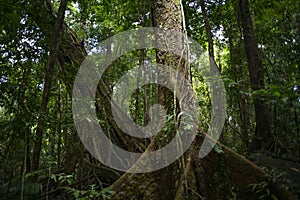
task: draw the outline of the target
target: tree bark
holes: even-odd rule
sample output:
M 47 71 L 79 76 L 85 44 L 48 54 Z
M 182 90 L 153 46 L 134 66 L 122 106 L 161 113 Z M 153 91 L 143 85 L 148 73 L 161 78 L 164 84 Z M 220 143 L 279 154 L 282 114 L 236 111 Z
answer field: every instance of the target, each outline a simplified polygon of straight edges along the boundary
M 180 161 L 176 161 L 167 167 L 163 169 L 153 172 L 141 174 L 132 174 L 126 173 L 110 187 L 117 192 L 113 199 L 175 199 L 181 182 L 181 175 L 186 165 Z M 181 1 L 177 1 L 173 0 L 169 1 L 163 0 L 152 0 L 153 22 L 155 26 L 164 29 L 171 29 L 182 32 L 183 26 L 182 6 Z M 189 77 L 189 71 L 185 62 L 181 62 L 182 58 L 173 55 L 169 52 L 161 51 L 157 50 L 156 55 L 156 62 L 176 69 L 184 73 L 185 77 Z M 164 106 L 168 114 L 173 114 L 173 110 L 176 106 L 176 102 L 174 101 L 173 94 L 164 87 L 158 87 L 159 97 L 159 103 Z M 147 150 L 148 151 L 152 151 L 162 147 L 165 145 L 167 140 L 163 138 L 162 134 L 158 134 L 151 142 Z M 175 131 L 174 127 L 166 133 L 171 137 Z M 160 38 L 157 34 L 157 42 L 160 42 Z
M 247 57 L 248 61 L 248 67 L 252 89 L 255 91 L 265 88 L 263 68 L 260 56 L 259 55 L 258 45 L 254 34 L 252 22 L 250 13 L 249 4 L 248 0 L 239 0 L 240 7 L 240 11 L 242 20 L 242 25 L 244 37 L 244 43 Z M 272 141 L 272 138 L 270 130 L 270 125 L 268 113 L 268 108 L 265 101 L 260 98 L 255 96 L 253 100 L 254 101 L 255 117 L 256 127 L 254 136 L 249 146 L 248 150 L 251 152 L 263 149 L 267 149 Z

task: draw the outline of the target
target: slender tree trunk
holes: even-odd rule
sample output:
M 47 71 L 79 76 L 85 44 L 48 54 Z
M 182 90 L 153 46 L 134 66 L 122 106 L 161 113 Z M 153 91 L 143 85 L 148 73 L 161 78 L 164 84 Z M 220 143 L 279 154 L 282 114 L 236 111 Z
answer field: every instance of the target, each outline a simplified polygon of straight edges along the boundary
M 233 34 L 232 36 L 233 31 L 229 27 L 228 33 L 229 37 L 230 57 L 231 66 L 234 70 L 234 78 L 235 82 L 241 82 L 242 79 L 243 81 L 243 65 L 242 54 L 240 50 L 242 45 L 241 43 L 242 39 L 238 39 L 238 44 L 234 45 L 233 40 Z M 246 147 L 248 147 L 249 141 L 249 127 L 250 123 L 249 112 L 248 97 L 243 93 L 238 96 L 236 101 L 238 101 L 239 108 L 241 136 Z M 244 81 L 240 84 L 242 84 L 240 88 L 244 91 L 246 88 L 245 84 L 243 83 Z
M 44 90 L 42 96 L 42 100 L 40 110 L 40 116 L 39 116 L 37 128 L 36 133 L 36 138 L 33 151 L 32 165 L 32 169 L 34 170 L 38 170 L 41 151 L 42 146 L 43 132 L 45 120 L 44 114 L 45 115 L 47 111 L 47 107 L 50 95 L 53 73 L 54 69 L 54 65 L 56 61 L 57 57 L 57 51 L 59 46 L 60 38 L 60 33 L 64 20 L 64 16 L 67 4 L 67 0 L 62 0 L 60 4 L 59 11 L 52 35 L 50 51 L 50 56 L 48 65 L 45 68 L 45 77 Z
M 208 47 L 210 66 L 210 73 L 212 77 L 214 77 L 221 73 L 221 69 L 219 68 L 218 67 L 215 60 L 214 49 L 213 37 L 209 19 L 208 17 L 204 0 L 199 1 L 201 9 L 205 27 L 206 33 L 208 40 Z M 214 106 L 211 118 L 219 118 L 223 116 L 219 114 L 222 113 L 222 105 L 220 105 L 221 94 L 219 93 L 217 89 L 217 85 L 213 82 L 211 84 L 211 93 L 212 105 Z M 221 121 L 220 119 L 216 121 Z
M 61 162 L 61 140 L 62 126 L 61 122 L 62 118 L 62 110 L 61 93 L 61 86 L 60 77 L 58 77 L 58 85 L 57 102 L 57 121 L 58 119 L 57 128 L 58 139 L 57 144 L 57 166 L 59 169 Z
M 240 0 L 239 2 L 240 6 L 240 10 L 242 19 L 242 25 L 244 37 L 245 48 L 248 61 L 248 67 L 250 78 L 251 83 L 253 91 L 259 90 L 265 88 L 263 68 L 260 56 L 259 55 L 258 45 L 254 34 L 249 7 L 249 3 L 248 0 Z M 272 139 L 270 129 L 270 124 L 268 114 L 268 108 L 265 101 L 258 97 L 254 97 L 254 101 L 255 117 L 256 127 L 255 134 L 248 148 L 250 152 L 268 148 Z
M 202 14 L 204 21 L 206 33 L 208 41 L 208 48 L 209 56 L 215 60 L 214 51 L 213 37 L 210 24 L 209 19 L 207 15 L 206 7 L 204 1 L 205 0 L 200 0 L 199 2 L 201 9 Z
M 22 81 L 19 95 L 18 99 L 18 103 L 21 115 L 25 119 L 24 122 L 27 122 L 31 120 L 32 116 L 27 107 L 25 102 L 26 86 L 28 82 L 28 76 L 30 72 L 28 71 L 26 67 L 22 65 L 21 67 L 22 69 Z M 30 137 L 29 139 L 30 132 L 30 128 L 28 124 L 25 123 L 23 124 L 24 128 L 25 147 L 25 152 L 24 157 L 26 158 L 26 162 L 24 162 L 25 164 L 23 165 L 22 172 L 25 170 L 25 171 L 30 172 L 31 168 L 30 157 Z
M 28 159 L 29 151 L 28 153 L 29 149 L 29 141 L 28 136 L 30 132 L 29 129 L 29 128 L 26 124 L 25 131 L 25 148 L 24 155 L 23 168 L 21 174 L 22 179 L 21 190 L 21 194 L 20 199 L 23 200 L 24 198 L 24 192 L 25 176 L 27 171 L 30 171 L 30 167 L 27 167 L 31 165 L 27 162 L 31 160 Z

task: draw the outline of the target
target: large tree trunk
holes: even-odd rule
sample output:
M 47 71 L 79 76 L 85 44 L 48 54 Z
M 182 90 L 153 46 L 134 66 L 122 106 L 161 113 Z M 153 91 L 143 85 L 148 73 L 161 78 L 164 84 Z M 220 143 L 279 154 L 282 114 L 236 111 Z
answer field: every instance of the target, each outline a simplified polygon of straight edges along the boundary
M 249 161 L 227 148 L 218 143 L 218 147 L 223 151 L 213 151 L 206 157 L 200 160 L 199 153 L 202 137 L 198 136 L 195 140 L 188 151 L 179 162 L 177 161 L 165 168 L 154 172 L 141 174 L 134 174 L 126 173 L 115 182 L 110 188 L 116 192 L 112 199 L 216 199 L 226 199 L 235 197 L 238 199 L 254 199 L 256 194 L 250 189 L 249 184 L 258 183 L 262 181 L 267 181 L 266 173 Z M 78 37 L 64 24 L 62 28 L 62 43 L 60 47 L 61 58 L 60 63 L 62 73 L 66 75 L 69 72 L 75 77 L 77 68 L 74 68 L 71 73 L 65 66 L 71 62 L 74 66 L 79 67 L 86 55 L 84 48 L 80 45 Z M 153 8 L 155 15 L 162 14 L 155 20 L 160 20 L 164 21 L 155 23 L 163 28 L 177 28 L 177 30 L 182 31 L 182 9 L 180 1 L 160 0 L 158 1 L 153 1 Z M 46 33 L 48 29 L 44 24 L 48 25 L 55 22 L 55 16 L 48 1 L 44 5 L 41 1 L 36 1 L 43 18 L 36 18 L 37 23 Z M 271 192 L 281 199 L 294 199 L 286 190 L 281 188 L 276 184 L 270 183 L 269 187 Z M 159 135 L 152 140 L 148 150 L 154 149 L 157 144 L 159 148 L 163 143 L 157 141 L 160 139 Z M 100 87 L 101 93 L 105 97 L 105 88 Z M 108 117 L 109 123 L 114 124 L 113 118 Z M 66 84 L 71 84 L 65 79 Z M 202 136 L 206 133 L 201 133 Z
M 240 0 L 240 9 L 242 20 L 242 25 L 244 37 L 245 48 L 248 61 L 248 67 L 250 78 L 251 83 L 253 91 L 259 90 L 265 88 L 264 80 L 264 76 L 262 63 L 259 54 L 258 45 L 254 34 L 249 7 L 249 3 L 248 0 Z M 270 146 L 270 142 L 272 142 L 272 137 L 270 131 L 270 124 L 268 114 L 268 108 L 265 101 L 258 97 L 254 97 L 254 101 L 255 117 L 256 127 L 255 134 L 249 146 L 249 152 L 268 148 Z
M 112 189 L 117 192 L 114 197 L 114 199 L 175 199 L 181 185 L 181 181 L 185 166 L 184 160 L 176 161 L 172 164 L 160 170 L 148 173 L 140 174 L 132 174 L 126 173 L 116 182 L 112 185 Z M 164 29 L 172 29 L 182 33 L 183 27 L 182 19 L 183 20 L 181 1 L 174 1 L 156 0 L 152 2 L 153 20 L 154 26 Z M 189 78 L 189 71 L 188 66 L 185 62 L 181 62 L 182 58 L 165 51 L 157 50 L 156 57 L 157 63 L 171 67 L 182 72 L 186 78 Z M 164 106 L 168 114 L 172 114 L 176 117 L 177 103 L 172 93 L 163 87 L 158 87 L 159 103 Z M 158 150 L 155 148 L 162 148 L 167 142 L 161 133 L 152 139 L 151 143 L 146 151 Z M 177 131 L 175 126 L 163 134 L 168 134 L 168 138 L 173 136 L 173 133 Z M 156 37 L 157 43 L 162 43 L 163 38 L 158 35 Z M 179 41 L 174 42 L 180 44 L 180 40 L 184 38 L 177 38 Z M 178 46 L 184 48 L 184 44 Z M 185 48 L 178 51 L 185 51 Z M 184 52 L 183 55 L 187 55 Z

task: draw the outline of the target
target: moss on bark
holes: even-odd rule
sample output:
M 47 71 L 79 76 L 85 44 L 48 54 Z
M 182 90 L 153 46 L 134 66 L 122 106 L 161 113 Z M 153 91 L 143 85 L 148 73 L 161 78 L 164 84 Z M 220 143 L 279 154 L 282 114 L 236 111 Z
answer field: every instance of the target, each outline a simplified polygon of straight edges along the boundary
M 200 159 L 198 155 L 201 143 L 201 140 L 198 136 L 185 156 L 187 159 L 186 165 L 182 169 L 178 160 L 168 167 L 154 172 L 142 174 L 132 174 L 126 173 L 117 181 L 110 188 L 115 191 L 113 199 L 153 199 L 157 200 L 162 199 L 235 199 L 257 199 L 259 194 L 252 190 L 252 185 L 260 183 L 264 181 L 269 181 L 267 173 L 250 161 L 221 144 L 216 144 L 222 149 L 223 153 L 219 153 L 213 150 L 207 157 Z M 292 194 L 276 183 L 271 183 L 268 187 L 270 193 L 280 199 L 297 199 Z M 171 174 L 184 170 L 179 177 Z M 165 187 L 169 182 L 176 183 L 171 187 Z M 162 176 L 167 173 L 170 176 Z

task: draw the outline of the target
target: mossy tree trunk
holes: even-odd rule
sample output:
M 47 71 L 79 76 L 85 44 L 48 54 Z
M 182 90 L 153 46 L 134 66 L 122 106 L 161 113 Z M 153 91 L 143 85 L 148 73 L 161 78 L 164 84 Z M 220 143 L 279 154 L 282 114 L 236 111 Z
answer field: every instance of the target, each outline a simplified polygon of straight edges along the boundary
M 110 187 L 116 192 L 114 199 L 175 199 L 178 195 L 179 188 L 181 188 L 182 182 L 182 174 L 184 174 L 185 167 L 187 160 L 183 158 L 164 168 L 155 172 L 140 174 L 134 174 L 126 173 Z M 162 29 L 172 29 L 182 33 L 184 29 L 182 7 L 181 1 L 177 0 L 178 1 L 154 0 L 152 3 L 153 25 Z M 178 56 L 174 55 L 167 51 L 157 50 L 156 53 L 156 62 L 165 66 L 171 67 L 183 73 L 184 76 L 189 79 L 189 67 L 187 63 L 183 61 L 184 59 Z M 159 102 L 166 110 L 167 114 L 173 115 L 176 121 L 177 107 L 177 103 L 173 93 L 163 86 L 159 86 L 158 89 Z M 162 131 L 152 139 L 147 151 L 151 151 L 156 150 L 166 145 L 168 140 L 165 135 L 170 139 L 176 131 L 176 127 L 171 127 L 170 130 L 164 132 Z M 179 44 L 180 49 L 179 52 L 187 50 L 184 42 L 184 38 L 175 38 L 179 40 L 174 42 Z M 162 42 L 160 35 L 156 35 L 156 42 Z M 185 52 L 183 55 L 187 55 Z

